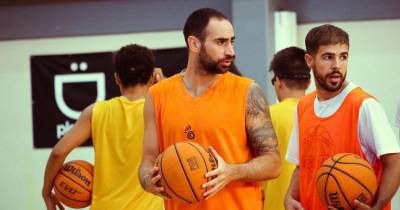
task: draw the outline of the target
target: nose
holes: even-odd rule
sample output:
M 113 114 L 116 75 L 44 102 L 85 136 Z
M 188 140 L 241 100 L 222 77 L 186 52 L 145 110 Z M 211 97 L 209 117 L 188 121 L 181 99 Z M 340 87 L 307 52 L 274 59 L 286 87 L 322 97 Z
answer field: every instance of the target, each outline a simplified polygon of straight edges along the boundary
M 225 55 L 227 56 L 231 56 L 232 58 L 235 54 L 233 45 L 230 43 L 226 46 L 225 51 Z
M 341 61 L 339 57 L 335 57 L 334 61 L 333 59 L 332 68 L 334 69 L 338 69 L 340 67 L 340 63 Z

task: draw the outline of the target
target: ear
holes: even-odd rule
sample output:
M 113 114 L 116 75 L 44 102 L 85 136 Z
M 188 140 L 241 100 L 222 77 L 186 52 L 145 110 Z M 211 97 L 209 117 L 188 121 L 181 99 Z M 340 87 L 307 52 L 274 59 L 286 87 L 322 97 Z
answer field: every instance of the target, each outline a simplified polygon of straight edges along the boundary
M 305 56 L 305 60 L 307 64 L 308 67 L 312 69 L 314 65 L 314 59 L 312 55 L 308 53 L 306 53 Z
M 200 52 L 201 47 L 201 43 L 199 39 L 194 36 L 189 36 L 187 40 L 188 41 L 188 45 L 189 49 L 190 50 L 196 53 Z
M 281 88 L 284 84 L 283 80 L 280 80 L 279 77 L 276 77 L 275 85 L 277 88 Z
M 114 79 L 117 85 L 120 86 L 122 85 L 122 83 L 120 79 L 118 74 L 116 73 L 114 73 Z

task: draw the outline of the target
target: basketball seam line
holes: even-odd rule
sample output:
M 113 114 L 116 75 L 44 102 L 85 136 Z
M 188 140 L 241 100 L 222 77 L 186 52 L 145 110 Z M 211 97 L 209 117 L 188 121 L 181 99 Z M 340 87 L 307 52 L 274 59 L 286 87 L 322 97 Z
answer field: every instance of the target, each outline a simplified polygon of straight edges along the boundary
M 77 182 L 73 179 L 68 176 L 67 177 L 67 173 L 66 175 L 63 171 L 59 172 L 65 177 L 69 179 L 73 182 L 81 187 L 87 191 L 87 192 L 92 193 L 90 190 L 91 189 L 86 189 L 86 187 L 81 185 L 81 184 Z
M 66 198 L 73 201 L 80 202 L 91 202 L 91 199 L 89 200 L 84 201 L 76 200 L 72 198 L 69 197 L 59 190 L 57 188 L 56 191 Z
M 364 188 L 366 189 L 369 194 L 370 194 L 371 198 L 373 197 L 372 194 L 366 186 L 350 174 L 344 171 L 333 166 L 331 168 L 343 173 L 344 174 L 345 174 L 354 180 L 358 183 Z M 327 165 L 323 165 L 321 166 L 325 166 Z
M 203 159 L 206 170 L 207 173 L 208 171 L 208 169 L 207 164 L 202 154 L 198 149 L 198 148 L 194 146 L 196 145 L 194 145 L 189 142 L 187 142 L 187 143 L 196 149 L 200 154 L 200 155 L 202 158 Z M 208 182 L 211 177 L 209 177 L 208 179 L 207 177 L 207 182 Z M 204 190 L 207 191 L 207 188 Z
M 353 210 L 355 210 L 350 203 L 347 198 L 345 194 L 342 190 L 342 186 L 341 188 L 340 184 L 336 178 L 336 177 L 331 174 L 328 174 L 328 178 L 330 175 L 334 180 L 339 188 L 340 191 L 343 196 L 343 197 L 345 200 L 348 206 Z
M 333 155 L 331 159 L 334 163 L 330 169 L 328 173 L 328 175 L 326 179 L 325 186 L 325 193 L 324 191 L 325 196 L 325 200 L 328 205 L 330 203 L 328 202 L 326 192 L 328 179 L 331 174 L 332 168 L 333 167 L 334 167 L 337 162 L 333 159 Z M 351 153 L 346 153 L 348 154 L 345 154 L 341 157 L 336 160 L 338 161 L 343 158 L 349 155 L 351 155 Z M 344 196 L 346 202 L 352 209 L 352 207 L 353 206 L 349 205 L 349 201 L 348 201 L 346 196 Z M 344 195 L 344 194 L 341 189 L 339 185 L 338 185 L 340 190 L 343 195 Z
M 175 151 L 178 157 L 179 162 L 185 175 L 187 182 L 188 182 L 193 194 L 198 202 L 200 200 L 197 197 L 196 193 L 195 193 L 192 185 L 188 177 L 184 167 L 181 161 L 181 159 L 179 155 L 179 153 L 177 149 L 175 143 L 174 145 Z
M 369 169 L 375 173 L 375 170 L 374 172 L 373 168 L 370 167 L 360 163 L 352 163 L 340 162 L 336 162 L 342 164 L 346 164 L 351 165 L 349 164 L 359 165 Z
M 163 156 L 162 154 L 160 162 L 160 166 L 162 177 L 160 178 L 164 179 L 164 181 L 169 189 L 172 190 L 170 191 L 176 195 L 176 196 L 189 203 L 193 203 L 191 202 L 188 200 L 187 200 L 179 195 L 173 190 L 172 189 L 169 185 L 163 173 L 162 166 L 162 162 L 164 154 Z

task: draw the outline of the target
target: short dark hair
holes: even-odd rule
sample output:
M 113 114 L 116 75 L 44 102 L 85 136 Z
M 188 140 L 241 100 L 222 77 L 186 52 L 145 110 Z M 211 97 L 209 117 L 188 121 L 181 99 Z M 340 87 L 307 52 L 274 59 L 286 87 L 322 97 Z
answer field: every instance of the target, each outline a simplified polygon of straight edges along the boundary
M 139 84 L 146 84 L 150 78 L 153 72 L 155 65 L 155 59 L 154 55 L 152 51 L 146 47 L 135 44 L 131 44 L 123 47 L 118 50 L 114 55 L 113 59 L 115 71 L 119 76 L 123 86 L 125 87 L 132 86 Z
M 289 47 L 280 51 L 275 54 L 273 59 L 271 62 L 269 71 L 274 72 L 274 76 L 273 81 L 277 77 L 283 81 L 289 88 L 296 89 L 306 89 L 308 85 L 310 78 L 310 69 L 305 61 L 305 57 L 306 51 L 300 48 L 296 47 Z
M 326 24 L 314 28 L 309 31 L 305 39 L 306 49 L 309 54 L 314 55 L 316 54 L 320 46 L 324 45 L 337 44 L 345 44 L 349 47 L 349 37 L 347 33 L 348 32 L 346 32 L 340 28 L 333 25 L 327 24 Z
M 188 17 L 185 23 L 183 30 L 185 41 L 188 47 L 188 43 L 187 40 L 189 36 L 194 36 L 198 38 L 203 42 L 205 38 L 205 29 L 208 24 L 210 19 L 212 18 L 216 18 L 220 20 L 224 19 L 228 20 L 228 19 L 224 14 L 217 10 L 210 8 L 203 8 L 195 11 Z

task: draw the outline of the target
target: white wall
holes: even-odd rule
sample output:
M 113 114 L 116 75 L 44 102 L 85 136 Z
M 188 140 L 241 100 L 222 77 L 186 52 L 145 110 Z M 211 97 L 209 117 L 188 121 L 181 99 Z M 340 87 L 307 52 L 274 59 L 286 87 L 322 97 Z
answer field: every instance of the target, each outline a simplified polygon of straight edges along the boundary
M 361 87 L 366 91 L 376 97 L 382 104 L 386 111 L 387 116 L 398 137 L 398 129 L 394 129 L 394 123 L 397 104 L 400 98 L 400 35 L 400 20 L 395 20 L 366 21 L 350 22 L 332 22 L 332 24 L 342 28 L 349 34 L 350 42 L 349 62 L 347 80 L 352 82 Z M 304 40 L 306 35 L 311 28 L 322 24 L 303 24 L 298 26 L 298 41 L 299 46 L 305 48 Z M 392 203 L 392 210 L 400 210 L 400 193 L 398 192 Z M 313 85 L 308 91 L 315 89 Z
M 122 46 L 131 43 L 138 43 L 154 49 L 181 47 L 186 46 L 181 31 L 171 31 L 169 32 L 145 33 L 117 35 L 43 39 L 0 42 L 0 147 L 0 161 L 1 166 L 0 181 L 0 197 L 1 209 L 13 209 L 17 210 L 30 209 L 45 209 L 41 196 L 44 169 L 51 149 L 33 149 L 31 98 L 30 71 L 30 55 L 83 53 L 113 51 L 117 50 Z M 86 147 L 74 151 L 66 160 L 83 159 L 93 163 L 93 151 L 91 147 Z

